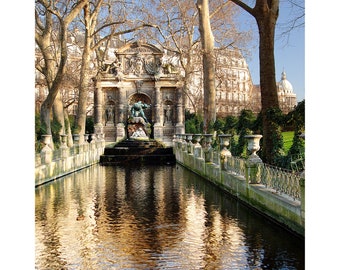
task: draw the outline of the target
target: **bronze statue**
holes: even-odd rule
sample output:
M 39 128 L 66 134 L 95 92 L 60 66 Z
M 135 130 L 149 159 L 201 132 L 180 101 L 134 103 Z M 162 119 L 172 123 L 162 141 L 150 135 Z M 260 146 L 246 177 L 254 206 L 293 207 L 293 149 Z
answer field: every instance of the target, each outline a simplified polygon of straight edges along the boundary
M 146 104 L 141 101 L 138 101 L 132 105 L 131 112 L 131 116 L 134 117 L 141 117 L 146 121 L 144 122 L 148 123 L 148 121 L 144 113 L 143 109 L 149 108 L 151 105 Z

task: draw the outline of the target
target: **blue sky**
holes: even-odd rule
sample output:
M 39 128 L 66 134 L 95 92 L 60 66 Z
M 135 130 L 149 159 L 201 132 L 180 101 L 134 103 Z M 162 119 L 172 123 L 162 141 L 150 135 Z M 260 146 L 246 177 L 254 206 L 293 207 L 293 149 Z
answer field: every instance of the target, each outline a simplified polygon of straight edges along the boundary
M 302 101 L 305 97 L 305 28 L 297 28 L 289 33 L 289 35 L 281 36 L 283 24 L 295 16 L 295 14 L 288 2 L 283 0 L 284 1 L 280 1 L 280 8 L 279 17 L 277 23 L 275 45 L 275 47 L 276 80 L 280 81 L 283 69 L 286 73 L 288 81 L 292 84 L 294 92 L 297 96 L 297 101 Z M 245 11 L 241 10 L 241 17 L 245 22 L 242 27 L 248 27 L 254 31 L 254 44 L 251 57 L 246 57 L 249 68 L 252 78 L 254 84 L 260 84 L 259 74 L 258 38 L 258 31 L 255 19 Z

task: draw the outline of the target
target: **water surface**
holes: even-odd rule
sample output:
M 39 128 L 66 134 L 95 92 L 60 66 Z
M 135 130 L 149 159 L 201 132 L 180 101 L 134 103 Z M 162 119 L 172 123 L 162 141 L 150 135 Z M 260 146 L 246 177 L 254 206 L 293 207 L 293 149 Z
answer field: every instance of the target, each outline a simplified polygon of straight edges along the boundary
M 36 188 L 36 228 L 36 269 L 195 269 L 304 269 L 304 241 L 254 212 L 209 183 L 179 165 L 173 166 L 120 166 L 104 167 L 96 165 Z

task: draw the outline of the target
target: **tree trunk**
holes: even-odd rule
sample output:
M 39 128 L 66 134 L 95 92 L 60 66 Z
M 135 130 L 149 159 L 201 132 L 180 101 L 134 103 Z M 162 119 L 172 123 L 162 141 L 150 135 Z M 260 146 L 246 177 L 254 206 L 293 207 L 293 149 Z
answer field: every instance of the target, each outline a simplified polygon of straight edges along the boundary
M 73 141 L 71 127 L 68 114 L 67 109 L 68 108 L 64 108 L 64 112 L 65 126 L 65 134 L 69 135 L 68 136 L 67 142 L 67 146 L 72 147 L 73 145 Z
M 209 4 L 209 0 L 197 0 L 197 6 L 199 13 L 199 31 L 201 36 L 201 40 L 203 53 L 203 75 L 204 97 L 203 112 L 204 116 L 203 131 L 205 133 L 209 132 L 209 124 L 213 124 L 216 119 L 216 101 L 215 78 L 215 71 L 214 48 L 214 39 L 210 23 Z
M 254 8 L 250 7 L 242 1 L 238 0 L 230 0 L 238 5 L 254 17 L 257 22 L 259 33 L 259 49 L 260 71 L 261 100 L 263 121 L 263 142 L 262 149 L 264 153 L 262 157 L 264 162 L 273 163 L 273 151 L 274 141 L 277 136 L 278 131 L 273 123 L 275 122 L 270 116 L 270 110 L 274 108 L 279 108 L 275 74 L 274 40 L 275 34 L 276 23 L 279 13 L 279 0 L 257 0 Z
M 274 119 L 271 119 L 269 110 L 273 108 L 279 108 L 279 104 L 277 92 L 275 69 L 274 43 L 275 33 L 275 28 L 277 17 L 276 11 L 272 10 L 263 13 L 263 9 L 258 9 L 254 14 L 258 26 L 260 39 L 259 50 L 260 74 L 261 100 L 262 109 L 261 112 L 263 117 L 262 125 L 263 123 L 263 154 L 264 152 L 263 160 L 268 163 L 273 163 L 273 156 L 272 150 L 274 146 L 274 139 L 277 136 L 271 136 L 279 131 L 273 126 Z
M 91 48 L 91 42 L 93 38 L 91 36 L 91 30 L 95 28 L 95 22 L 91 18 L 90 6 L 86 5 L 84 8 L 85 30 L 84 48 L 83 50 L 81 67 L 80 74 L 79 96 L 78 105 L 76 124 L 77 132 L 82 135 L 85 134 L 86 124 L 87 99 L 89 91 L 89 83 L 90 79 L 89 70 L 91 52 L 93 51 Z M 80 136 L 80 143 L 84 143 L 84 136 Z
M 53 104 L 53 117 L 54 121 L 56 121 L 61 125 L 61 129 L 59 131 L 59 135 L 64 134 L 65 134 L 65 126 L 64 113 L 64 109 L 63 102 L 59 91 L 58 93 Z
M 42 53 L 45 65 L 43 71 L 48 89 L 49 92 L 41 107 L 41 122 L 46 134 L 52 134 L 51 129 L 51 121 L 50 117 L 53 104 L 57 96 L 65 71 L 65 67 L 67 59 L 67 28 L 70 23 L 78 14 L 88 1 L 86 0 L 82 0 L 73 6 L 69 13 L 65 17 L 59 16 L 59 10 L 55 10 L 51 11 L 50 8 L 56 8 L 56 6 L 51 6 L 46 2 L 41 1 L 40 3 L 45 9 L 45 17 L 41 20 L 36 16 L 36 26 L 35 39 L 38 46 Z M 53 22 L 52 14 L 57 17 L 59 24 L 58 40 L 53 40 L 52 37 L 54 21 Z M 53 47 L 55 50 L 60 49 L 60 55 L 56 56 L 52 50 Z

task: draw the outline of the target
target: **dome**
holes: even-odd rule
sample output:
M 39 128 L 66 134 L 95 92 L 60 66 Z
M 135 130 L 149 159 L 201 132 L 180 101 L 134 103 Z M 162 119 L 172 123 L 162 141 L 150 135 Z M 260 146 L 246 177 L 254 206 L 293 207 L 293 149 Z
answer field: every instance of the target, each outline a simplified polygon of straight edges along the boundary
M 282 92 L 286 94 L 287 93 L 293 93 L 293 87 L 291 83 L 286 79 L 286 74 L 284 70 L 281 75 L 281 80 L 278 84 L 278 88 L 279 92 Z

